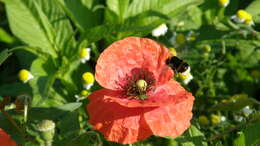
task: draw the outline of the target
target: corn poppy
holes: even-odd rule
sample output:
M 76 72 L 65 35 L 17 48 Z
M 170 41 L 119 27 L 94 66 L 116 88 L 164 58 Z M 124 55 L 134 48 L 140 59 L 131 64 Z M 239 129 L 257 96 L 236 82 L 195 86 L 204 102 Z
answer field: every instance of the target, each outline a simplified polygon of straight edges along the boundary
M 0 146 L 17 146 L 17 144 L 12 140 L 10 136 L 6 133 L 5 132 L 4 130 L 0 128 Z
M 97 62 L 95 77 L 97 82 L 105 88 L 93 92 L 89 97 L 90 102 L 87 106 L 87 110 L 89 114 L 89 122 L 92 124 L 94 129 L 102 133 L 107 140 L 125 144 L 131 144 L 144 139 L 152 135 L 160 136 L 164 137 L 165 136 L 175 137 L 181 135 L 190 125 L 190 121 L 192 117 L 192 109 L 194 98 L 191 93 L 187 92 L 179 83 L 172 79 L 174 74 L 171 68 L 165 64 L 166 59 L 171 55 L 167 48 L 150 39 L 134 37 L 129 37 L 122 40 L 115 42 L 102 52 Z

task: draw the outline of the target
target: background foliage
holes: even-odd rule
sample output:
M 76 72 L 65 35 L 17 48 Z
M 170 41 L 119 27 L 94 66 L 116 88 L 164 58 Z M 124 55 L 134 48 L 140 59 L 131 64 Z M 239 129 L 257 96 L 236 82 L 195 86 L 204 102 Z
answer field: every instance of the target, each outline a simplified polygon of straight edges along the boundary
M 83 90 L 81 76 L 84 72 L 94 72 L 95 64 L 100 52 L 113 42 L 128 36 L 148 37 L 158 41 L 169 47 L 175 47 L 179 57 L 187 61 L 190 65 L 194 79 L 187 85 L 182 84 L 187 90 L 191 91 L 196 98 L 193 113 L 192 126 L 181 136 L 175 139 L 167 138 L 152 137 L 144 141 L 133 144 L 137 146 L 164 145 L 172 146 L 179 145 L 187 146 L 216 145 L 226 145 L 243 146 L 260 145 L 260 114 L 259 110 L 260 70 L 260 0 L 232 0 L 227 8 L 222 8 L 216 0 L 205 1 L 201 0 L 0 0 L 0 45 L 1 49 L 0 60 L 0 102 L 6 95 L 16 98 L 20 95 L 26 94 L 32 98 L 29 109 L 27 122 L 23 118 L 23 114 L 15 112 L 13 104 L 6 107 L 4 112 L 0 112 L 0 127 L 9 133 L 19 145 L 39 145 L 42 141 L 36 129 L 37 123 L 44 119 L 53 120 L 56 124 L 56 133 L 54 138 L 53 145 L 120 145 L 105 140 L 100 134 L 92 130 L 84 107 L 88 103 L 87 99 L 77 102 L 74 96 Z M 238 9 L 244 9 L 252 14 L 255 25 L 250 26 L 233 22 L 230 18 Z M 17 74 L 21 68 L 28 69 L 36 77 L 25 85 L 18 80 Z M 91 47 L 91 60 L 85 64 L 80 64 L 78 52 L 83 47 Z M 152 36 L 151 31 L 161 23 L 166 23 L 169 29 L 166 35 L 158 38 Z M 10 115 L 18 125 L 20 132 L 3 113 Z M 96 83 L 91 89 L 92 93 L 101 87 Z M 185 39 L 181 41 L 177 35 L 184 35 Z M 199 120 L 202 116 L 206 116 L 207 120 Z M 250 114 L 245 109 L 251 109 Z

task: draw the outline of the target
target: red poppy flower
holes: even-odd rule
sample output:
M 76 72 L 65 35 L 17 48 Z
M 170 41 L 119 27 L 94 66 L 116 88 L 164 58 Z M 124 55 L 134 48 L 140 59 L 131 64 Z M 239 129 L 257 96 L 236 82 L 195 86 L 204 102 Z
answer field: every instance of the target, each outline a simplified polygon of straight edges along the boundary
M 168 49 L 153 40 L 145 38 L 129 37 L 114 43 L 104 50 L 97 61 L 95 77 L 98 83 L 105 88 L 94 92 L 89 96 L 90 104 L 87 105 L 87 109 L 89 114 L 90 122 L 96 130 L 100 131 L 104 135 L 107 140 L 125 144 L 130 144 L 144 139 L 152 135 L 176 137 L 182 134 L 190 125 L 190 121 L 192 117 L 192 109 L 194 97 L 182 87 L 179 83 L 172 79 L 174 72 L 165 63 L 166 59 L 170 56 Z
M 5 131 L 0 128 L 0 146 L 17 146 L 17 144 L 13 141 L 12 140 L 8 134 L 6 133 L 5 132 Z

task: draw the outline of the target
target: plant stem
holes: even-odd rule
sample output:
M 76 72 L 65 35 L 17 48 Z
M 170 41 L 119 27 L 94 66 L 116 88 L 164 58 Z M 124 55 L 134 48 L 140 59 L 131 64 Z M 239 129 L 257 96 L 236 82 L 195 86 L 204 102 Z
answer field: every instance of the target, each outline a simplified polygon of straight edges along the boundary
M 25 134 L 23 130 L 19 127 L 15 120 L 13 120 L 13 119 L 8 113 L 3 110 L 1 110 L 1 111 L 5 117 L 9 120 L 14 127 L 20 132 L 24 139 L 25 139 Z

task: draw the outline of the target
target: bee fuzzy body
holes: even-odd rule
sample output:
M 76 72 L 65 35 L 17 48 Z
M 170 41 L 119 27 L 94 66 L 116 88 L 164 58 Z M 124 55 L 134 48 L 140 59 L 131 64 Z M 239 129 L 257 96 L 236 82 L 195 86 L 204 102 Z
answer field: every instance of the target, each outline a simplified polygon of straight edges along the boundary
M 175 56 L 174 56 L 172 57 L 171 57 L 166 60 L 166 64 L 171 67 L 174 71 L 176 73 L 183 73 L 189 69 L 189 67 L 188 63 L 187 63 Z

